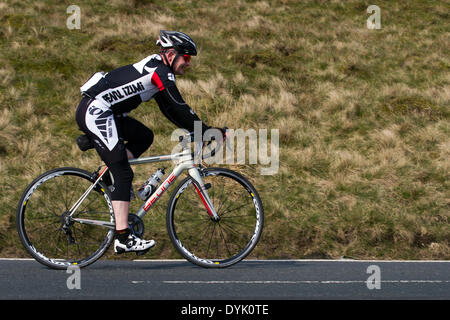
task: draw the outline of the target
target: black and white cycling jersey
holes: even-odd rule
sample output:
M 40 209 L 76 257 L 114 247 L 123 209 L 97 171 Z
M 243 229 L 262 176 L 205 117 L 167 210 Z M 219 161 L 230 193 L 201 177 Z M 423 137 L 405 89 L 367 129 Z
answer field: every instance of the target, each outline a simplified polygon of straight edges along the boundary
M 164 64 L 160 55 L 154 54 L 136 63 L 117 68 L 107 73 L 99 72 L 95 73 L 80 89 L 83 95 L 90 97 L 94 100 L 93 106 L 102 110 L 110 110 L 109 112 L 115 115 L 127 114 L 134 109 L 138 107 L 140 103 L 151 100 L 154 97 L 162 113 L 173 123 L 179 127 L 192 132 L 194 128 L 194 121 L 201 121 L 192 109 L 186 104 L 178 90 L 175 83 L 175 76 L 167 65 Z M 202 128 L 203 132 L 210 128 L 206 124 L 202 123 Z M 100 111 L 90 111 L 96 114 Z
M 80 89 L 82 93 L 102 103 L 116 114 L 127 113 L 136 108 L 141 102 L 148 101 L 158 92 L 163 90 L 168 87 L 175 85 L 175 77 L 168 66 L 163 63 L 160 55 L 154 54 L 136 63 L 124 66 L 113 70 L 107 73 L 99 72 L 95 73 Z

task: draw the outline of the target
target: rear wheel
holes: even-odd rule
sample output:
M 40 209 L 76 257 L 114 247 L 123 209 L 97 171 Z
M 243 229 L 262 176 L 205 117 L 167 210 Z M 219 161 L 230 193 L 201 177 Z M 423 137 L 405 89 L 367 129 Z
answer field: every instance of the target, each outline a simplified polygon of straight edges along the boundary
M 193 179 L 189 177 L 185 179 L 178 185 L 169 202 L 166 224 L 171 241 L 180 254 L 191 262 L 200 266 L 210 268 L 221 268 L 230 266 L 244 259 L 254 248 L 260 238 L 263 226 L 263 208 L 261 200 L 256 190 L 250 182 L 241 175 L 233 171 L 221 168 L 211 168 L 202 170 L 202 177 L 213 205 L 220 218 L 217 222 L 209 216 L 205 207 L 196 190 Z
M 19 202 L 17 213 L 17 228 L 20 240 L 29 254 L 39 262 L 54 269 L 67 269 L 69 265 L 87 266 L 101 257 L 106 251 L 112 242 L 114 233 L 114 218 L 109 189 L 101 182 L 91 191 L 72 217 L 68 214 L 71 207 L 92 184 L 91 173 L 77 168 L 59 168 L 44 173 L 32 182 L 24 192 Z M 110 224 L 110 228 L 85 222 L 90 220 L 102 221 Z M 85 223 L 76 222 L 73 218 L 84 219 Z

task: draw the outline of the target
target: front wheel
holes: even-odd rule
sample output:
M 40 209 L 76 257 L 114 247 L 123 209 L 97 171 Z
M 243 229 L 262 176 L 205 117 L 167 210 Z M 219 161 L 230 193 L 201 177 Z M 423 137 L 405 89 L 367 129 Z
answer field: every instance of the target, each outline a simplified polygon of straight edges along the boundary
M 220 219 L 216 221 L 209 216 L 205 207 L 197 192 L 192 177 L 187 177 L 178 185 L 169 202 L 166 221 L 168 233 L 173 244 L 180 254 L 189 261 L 200 266 L 208 268 L 222 268 L 230 266 L 244 259 L 255 247 L 261 236 L 264 218 L 262 202 L 256 190 L 250 182 L 241 175 L 231 170 L 220 168 L 209 168 L 202 171 L 202 178 L 212 203 Z

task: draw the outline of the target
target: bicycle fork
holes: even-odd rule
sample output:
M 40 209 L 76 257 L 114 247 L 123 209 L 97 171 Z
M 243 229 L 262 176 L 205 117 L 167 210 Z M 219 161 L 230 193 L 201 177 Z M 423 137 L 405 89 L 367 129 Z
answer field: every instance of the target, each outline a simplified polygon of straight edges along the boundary
M 220 217 L 219 216 L 215 210 L 211 200 L 208 195 L 207 190 L 211 185 L 209 184 L 205 185 L 197 168 L 193 168 L 188 171 L 190 176 L 194 179 L 193 180 L 194 186 L 204 205 L 206 209 L 209 216 L 215 221 L 219 221 Z

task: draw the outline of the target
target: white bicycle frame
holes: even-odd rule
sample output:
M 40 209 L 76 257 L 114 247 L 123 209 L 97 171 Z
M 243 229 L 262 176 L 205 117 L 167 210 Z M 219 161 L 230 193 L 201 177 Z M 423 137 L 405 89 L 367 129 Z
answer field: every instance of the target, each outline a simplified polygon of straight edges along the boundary
M 188 170 L 188 173 L 193 180 L 194 186 L 211 218 L 215 220 L 220 219 L 209 197 L 198 167 L 194 162 L 194 158 L 202 153 L 202 148 L 200 147 L 194 150 L 199 150 L 199 153 L 193 156 L 190 150 L 187 146 L 187 142 L 182 142 L 182 152 L 168 155 L 154 156 L 129 160 L 130 165 L 135 165 L 158 162 L 169 161 L 176 161 L 177 163 L 173 170 L 139 209 L 136 214 L 140 219 L 148 212 L 153 205 L 181 174 L 184 170 Z M 74 221 L 85 224 L 90 224 L 104 226 L 112 229 L 115 228 L 115 224 L 111 222 L 78 218 L 73 216 L 81 204 L 107 171 L 109 167 L 105 166 L 100 173 L 96 180 L 77 201 L 69 211 L 69 217 Z M 195 143 L 199 146 L 197 142 Z

